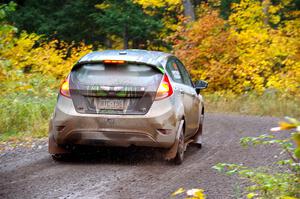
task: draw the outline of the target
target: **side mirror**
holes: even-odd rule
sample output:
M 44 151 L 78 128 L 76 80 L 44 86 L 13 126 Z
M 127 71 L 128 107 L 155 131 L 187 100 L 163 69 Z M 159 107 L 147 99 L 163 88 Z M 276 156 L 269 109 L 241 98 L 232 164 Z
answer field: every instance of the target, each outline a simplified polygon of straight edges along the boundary
M 194 86 L 198 95 L 200 92 L 200 90 L 204 89 L 208 87 L 208 83 L 205 81 L 201 80 L 197 80 L 196 82 L 195 80 Z

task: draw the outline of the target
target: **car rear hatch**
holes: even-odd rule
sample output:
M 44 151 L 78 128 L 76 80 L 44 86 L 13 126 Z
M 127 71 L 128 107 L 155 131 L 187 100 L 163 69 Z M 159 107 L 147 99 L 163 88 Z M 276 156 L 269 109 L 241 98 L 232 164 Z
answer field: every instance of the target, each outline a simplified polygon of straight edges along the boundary
M 146 114 L 150 108 L 155 98 L 157 90 L 163 76 L 162 72 L 156 67 L 140 63 L 103 63 L 91 63 L 81 64 L 74 67 L 69 77 L 70 92 L 73 103 L 77 112 L 81 113 L 96 114 Z

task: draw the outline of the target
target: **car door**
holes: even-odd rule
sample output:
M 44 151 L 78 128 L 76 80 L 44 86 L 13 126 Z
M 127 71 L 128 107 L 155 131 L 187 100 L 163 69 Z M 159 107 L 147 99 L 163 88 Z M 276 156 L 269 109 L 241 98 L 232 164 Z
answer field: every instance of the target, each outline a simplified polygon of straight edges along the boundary
M 182 78 L 183 82 L 180 92 L 181 92 L 185 110 L 185 116 L 187 128 L 187 132 L 186 136 L 189 137 L 195 134 L 195 133 L 199 127 L 200 117 L 200 111 L 201 103 L 199 98 L 194 87 L 188 72 L 187 71 L 182 63 L 177 59 L 175 60 Z

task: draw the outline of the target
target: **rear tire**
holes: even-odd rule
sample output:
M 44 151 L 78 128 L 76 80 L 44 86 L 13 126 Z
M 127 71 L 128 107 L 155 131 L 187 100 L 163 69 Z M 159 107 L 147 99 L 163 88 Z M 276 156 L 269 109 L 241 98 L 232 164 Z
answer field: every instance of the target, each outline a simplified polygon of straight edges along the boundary
M 183 127 L 182 127 L 179 137 L 179 141 L 177 150 L 176 155 L 176 157 L 174 159 L 174 163 L 177 165 L 183 164 L 182 163 L 184 159 L 185 146 L 184 139 L 184 131 Z

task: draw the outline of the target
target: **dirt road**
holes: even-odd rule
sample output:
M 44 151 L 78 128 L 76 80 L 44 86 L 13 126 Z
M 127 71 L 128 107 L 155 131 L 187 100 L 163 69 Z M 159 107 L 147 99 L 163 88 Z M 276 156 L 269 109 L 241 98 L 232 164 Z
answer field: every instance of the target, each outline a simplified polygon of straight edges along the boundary
M 264 147 L 245 149 L 239 146 L 239 138 L 246 136 L 253 136 L 266 132 L 278 122 L 278 118 L 230 115 L 226 114 L 207 114 L 205 120 L 204 137 L 204 147 L 200 150 L 190 146 L 186 152 L 185 161 L 182 165 L 178 166 L 165 162 L 158 151 L 143 149 L 115 149 L 102 151 L 96 154 L 82 155 L 65 162 L 54 162 L 47 152 L 46 142 L 40 147 L 33 149 L 25 149 L 19 148 L 13 151 L 4 152 L 0 157 L 0 198 L 123 198 L 170 198 L 171 193 L 181 187 L 188 188 L 203 188 L 208 198 L 214 199 L 239 198 L 242 184 L 238 179 L 218 173 L 210 167 L 220 162 L 235 163 L 242 163 L 252 166 L 262 166 L 270 163 L 275 152 L 271 149 Z

